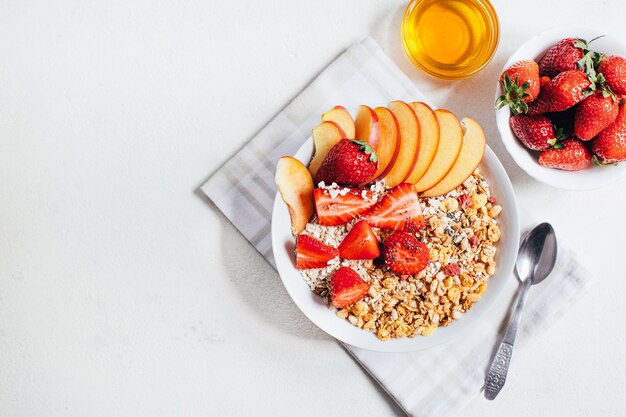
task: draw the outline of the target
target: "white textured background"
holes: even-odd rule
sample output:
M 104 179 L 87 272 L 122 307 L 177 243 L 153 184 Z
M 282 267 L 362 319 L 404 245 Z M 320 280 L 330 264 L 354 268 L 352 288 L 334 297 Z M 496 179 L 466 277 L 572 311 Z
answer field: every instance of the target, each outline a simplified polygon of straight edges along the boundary
M 624 239 L 626 234 L 624 181 L 604 190 L 576 193 L 556 190 L 532 180 L 513 164 L 496 134 L 492 108 L 494 81 L 508 55 L 526 38 L 557 23 L 604 25 L 625 40 L 625 2 L 568 0 L 527 0 L 522 3 L 495 0 L 503 29 L 498 53 L 486 70 L 468 81 L 452 82 L 433 80 L 414 69 L 401 50 L 400 21 L 405 1 L 120 1 L 1 1 L 0 6 L 0 417 L 323 415 L 401 415 L 397 409 L 340 346 L 307 321 L 291 301 L 273 270 L 217 211 L 194 190 L 340 52 L 366 35 L 371 35 L 436 104 L 480 121 L 489 135 L 489 142 L 508 169 L 521 202 L 534 209 L 536 217 L 553 222 L 561 239 L 579 251 L 581 260 L 600 277 L 600 284 L 589 291 L 576 307 L 514 364 L 506 387 L 496 402 L 476 399 L 461 416 L 623 416 L 621 396 L 626 385 Z

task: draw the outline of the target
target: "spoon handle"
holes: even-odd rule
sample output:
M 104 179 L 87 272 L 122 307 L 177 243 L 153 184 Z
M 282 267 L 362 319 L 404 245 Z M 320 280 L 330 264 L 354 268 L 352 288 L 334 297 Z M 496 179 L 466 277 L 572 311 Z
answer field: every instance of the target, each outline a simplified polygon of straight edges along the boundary
M 530 285 L 530 280 L 526 280 L 522 285 L 515 309 L 507 326 L 507 329 L 495 355 L 490 365 L 485 381 L 485 397 L 490 400 L 495 399 L 505 383 L 511 359 L 515 339 L 522 315 L 522 312 Z

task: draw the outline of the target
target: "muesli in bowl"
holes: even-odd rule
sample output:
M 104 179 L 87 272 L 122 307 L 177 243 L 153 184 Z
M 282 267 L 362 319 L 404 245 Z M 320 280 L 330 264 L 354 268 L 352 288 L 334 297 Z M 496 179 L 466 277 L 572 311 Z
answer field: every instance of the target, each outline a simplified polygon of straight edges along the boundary
M 341 318 L 359 328 L 373 333 L 381 340 L 430 335 L 440 326 L 446 326 L 459 319 L 479 300 L 496 268 L 495 256 L 501 232 L 498 221 L 502 208 L 491 194 L 489 184 L 477 168 L 485 150 L 485 136 L 477 122 L 467 118 L 460 123 L 453 114 L 444 110 L 432 110 L 422 103 L 406 103 L 395 101 L 386 108 L 360 107 L 354 122 L 353 138 L 347 138 L 350 126 L 342 128 L 341 124 L 351 120 L 338 107 L 331 110 L 336 116 L 314 129 L 315 154 L 308 168 L 293 157 L 282 157 L 277 167 L 276 181 L 283 200 L 289 208 L 292 232 L 295 237 L 295 266 L 312 291 Z

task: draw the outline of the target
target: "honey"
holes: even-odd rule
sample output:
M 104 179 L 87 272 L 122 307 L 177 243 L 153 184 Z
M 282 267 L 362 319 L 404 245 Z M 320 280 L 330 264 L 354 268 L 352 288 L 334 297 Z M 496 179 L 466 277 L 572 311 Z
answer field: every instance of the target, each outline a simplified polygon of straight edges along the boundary
M 426 72 L 437 77 L 447 79 L 461 79 L 474 74 L 488 64 L 495 52 L 499 38 L 498 20 L 494 9 L 488 0 L 413 0 L 408 6 L 404 16 L 402 32 L 405 50 L 413 63 Z

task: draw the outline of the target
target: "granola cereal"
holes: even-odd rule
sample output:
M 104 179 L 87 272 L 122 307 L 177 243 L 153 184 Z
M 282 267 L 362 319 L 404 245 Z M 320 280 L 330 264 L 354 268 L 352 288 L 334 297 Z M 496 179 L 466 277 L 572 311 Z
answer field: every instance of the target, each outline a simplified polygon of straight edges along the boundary
M 373 333 L 383 341 L 395 338 L 431 335 L 440 326 L 446 326 L 462 317 L 480 298 L 496 268 L 495 257 L 501 234 L 497 219 L 503 209 L 490 194 L 489 185 L 477 169 L 462 185 L 442 196 L 431 198 L 419 198 L 426 226 L 414 235 L 428 247 L 430 255 L 427 267 L 415 275 L 399 275 L 372 260 L 342 260 L 338 257 L 330 261 L 325 268 L 302 270 L 301 274 L 312 290 L 323 298 L 326 304 L 333 308 L 330 302 L 329 277 L 341 266 L 349 266 L 370 284 L 369 292 L 362 300 L 336 312 L 337 316 L 347 320 L 353 325 Z M 329 245 L 337 247 L 358 219 L 341 226 L 323 226 L 312 220 L 303 232 Z M 376 199 L 380 199 L 384 193 L 384 183 L 378 182 L 370 187 Z M 372 228 L 379 240 L 383 240 L 391 233 L 387 230 Z M 332 185 L 333 192 L 342 192 Z

